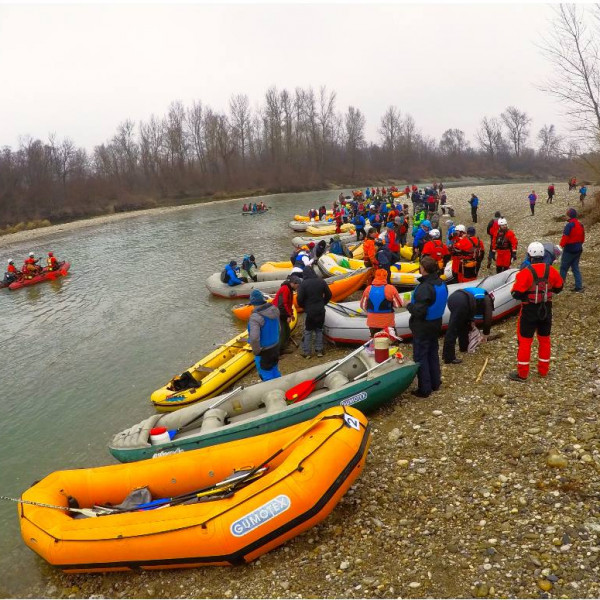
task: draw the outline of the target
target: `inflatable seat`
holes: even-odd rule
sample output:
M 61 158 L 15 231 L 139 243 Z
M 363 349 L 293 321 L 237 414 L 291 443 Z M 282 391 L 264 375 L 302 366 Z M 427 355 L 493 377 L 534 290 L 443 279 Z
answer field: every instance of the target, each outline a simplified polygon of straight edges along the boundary
M 285 391 L 281 389 L 277 388 L 278 389 L 273 389 L 266 393 L 263 399 L 266 409 L 267 414 L 271 414 L 279 412 L 287 407 L 287 403 L 285 399 Z
M 330 390 L 338 389 L 342 387 L 349 382 L 349 378 L 341 372 L 336 371 L 328 375 L 323 381 L 324 386 Z
M 213 431 L 223 426 L 227 415 L 227 411 L 219 408 L 214 408 L 206 411 L 204 414 L 200 431 L 203 433 Z

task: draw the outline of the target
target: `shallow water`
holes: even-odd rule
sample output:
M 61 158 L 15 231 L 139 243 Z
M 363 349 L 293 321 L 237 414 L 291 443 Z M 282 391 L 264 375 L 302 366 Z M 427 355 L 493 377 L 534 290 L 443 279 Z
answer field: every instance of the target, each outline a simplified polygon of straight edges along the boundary
M 41 256 L 49 250 L 71 262 L 71 272 L 65 278 L 12 292 L 0 289 L 0 329 L 3 443 L 0 459 L 0 495 L 17 497 L 35 481 L 56 470 L 114 463 L 105 446 L 114 434 L 153 413 L 149 395 L 156 388 L 243 329 L 229 311 L 234 302 L 211 297 L 204 280 L 234 257 L 240 264 L 244 252 L 254 253 L 259 263 L 269 260 L 285 260 L 292 252 L 290 240 L 295 234 L 287 225 L 294 215 L 324 204 L 330 207 L 338 192 L 314 192 L 263 197 L 272 210 L 261 216 L 241 216 L 242 201 L 197 206 L 164 214 L 146 215 L 63 233 L 6 248 L 0 260 L 12 257 L 18 263 L 30 250 Z M 0 596 L 23 595 L 48 577 L 49 567 L 23 544 L 20 536 L 16 504 L 2 501 L 0 509 Z

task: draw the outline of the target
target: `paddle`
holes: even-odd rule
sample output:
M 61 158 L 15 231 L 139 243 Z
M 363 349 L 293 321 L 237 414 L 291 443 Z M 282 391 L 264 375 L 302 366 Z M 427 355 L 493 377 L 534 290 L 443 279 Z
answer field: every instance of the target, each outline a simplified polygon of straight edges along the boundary
M 337 369 L 343 364 L 361 352 L 365 347 L 371 343 L 371 340 L 369 340 L 353 351 L 344 358 L 336 363 L 328 369 L 313 379 L 304 381 L 297 384 L 285 392 L 286 401 L 295 403 L 304 399 L 313 392 L 318 382 Z
M 17 503 L 62 510 L 69 512 L 73 512 L 82 514 L 88 517 L 97 517 L 103 515 L 113 514 L 115 511 L 109 508 L 99 507 L 96 509 L 89 509 L 73 508 L 30 501 L 4 496 L 0 496 L 0 499 L 5 500 L 12 501 Z
M 190 426 L 192 424 L 202 418 L 207 411 L 215 408 L 219 406 L 238 392 L 243 389 L 243 386 L 238 386 L 238 387 L 221 397 L 217 401 L 210 405 L 204 410 L 199 414 L 195 416 L 192 420 L 185 424 L 181 426 L 176 430 L 176 434 L 187 430 Z

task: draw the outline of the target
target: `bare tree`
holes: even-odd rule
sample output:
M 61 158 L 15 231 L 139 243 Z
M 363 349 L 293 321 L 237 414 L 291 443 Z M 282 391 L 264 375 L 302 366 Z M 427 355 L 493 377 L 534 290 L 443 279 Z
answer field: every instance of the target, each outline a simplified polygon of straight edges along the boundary
M 193 152 L 199 164 L 202 173 L 207 173 L 205 140 L 204 129 L 204 110 L 201 101 L 195 101 L 187 111 L 185 117 L 186 136 L 193 150 Z
M 396 151 L 400 135 L 401 127 L 401 115 L 399 110 L 395 106 L 390 106 L 381 118 L 379 132 L 381 136 L 384 149 L 393 157 Z
M 484 150 L 493 160 L 500 152 L 504 144 L 502 134 L 501 125 L 496 118 L 492 118 L 484 117 L 481 122 L 480 126 L 476 133 L 476 138 L 482 150 Z
M 356 169 L 356 159 L 359 151 L 365 144 L 364 134 L 366 119 L 359 109 L 350 106 L 345 116 L 346 146 L 351 158 L 351 177 L 354 178 Z
M 56 172 L 62 184 L 63 192 L 63 199 L 66 199 L 67 193 L 67 180 L 73 167 L 73 163 L 76 157 L 76 148 L 74 142 L 69 138 L 65 138 L 62 142 L 58 142 L 55 133 L 49 134 L 49 143 Z
M 551 125 L 544 125 L 540 130 L 537 137 L 540 143 L 539 152 L 546 159 L 556 158 L 561 152 L 561 139 L 556 132 L 555 127 L 552 123 Z
M 554 66 L 556 70 L 555 76 L 539 87 L 551 94 L 564 104 L 566 111 L 573 125 L 573 129 L 584 140 L 600 149 L 600 6 L 595 6 L 595 19 L 591 23 L 588 19 L 590 7 L 584 5 L 572 4 L 561 4 L 556 7 L 552 33 L 543 43 L 541 47 L 545 55 Z
M 463 131 L 455 128 L 446 130 L 443 134 L 439 145 L 440 149 L 444 154 L 456 156 L 464 154 L 469 148 L 469 144 Z
M 238 148 L 242 163 L 242 168 L 245 168 L 246 156 L 246 149 L 248 142 L 249 131 L 251 119 L 248 96 L 244 94 L 238 94 L 231 97 L 229 104 L 231 116 L 232 128 L 232 135 Z
M 525 113 L 513 106 L 509 106 L 501 115 L 501 119 L 506 127 L 509 139 L 511 143 L 516 157 L 520 156 L 529 135 L 529 131 L 528 127 L 531 122 L 531 118 Z

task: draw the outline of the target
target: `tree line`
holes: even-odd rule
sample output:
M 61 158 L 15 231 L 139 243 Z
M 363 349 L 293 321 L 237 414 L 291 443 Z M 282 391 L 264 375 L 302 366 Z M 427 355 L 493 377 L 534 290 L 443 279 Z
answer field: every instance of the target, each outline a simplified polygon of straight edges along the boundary
M 366 119 L 361 109 L 351 106 L 343 113 L 338 110 L 336 92 L 328 89 L 298 88 L 292 91 L 270 87 L 258 107 L 252 108 L 247 94 L 232 95 L 225 111 L 216 110 L 198 100 L 187 107 L 180 101 L 173 102 L 165 115 L 137 123 L 130 119 L 121 122 L 112 138 L 88 151 L 69 139 L 50 135 L 47 141 L 22 137 L 18 148 L 3 147 L 0 153 L 0 227 L 23 221 L 46 218 L 52 222 L 180 202 L 204 196 L 221 197 L 238 193 L 316 190 L 329 185 L 349 186 L 388 181 L 414 181 L 465 176 L 502 177 L 513 175 L 541 177 L 570 175 L 577 147 L 565 143 L 552 124 L 545 124 L 537 133 L 531 131 L 532 117 L 513 105 L 497 116 L 483 116 L 473 146 L 460 129 L 450 128 L 437 140 L 422 133 L 412 116 L 391 105 L 380 118 L 377 142 L 366 141 Z

